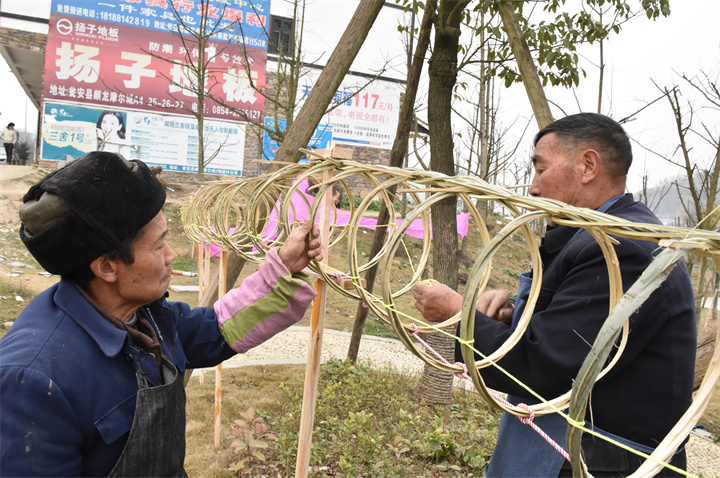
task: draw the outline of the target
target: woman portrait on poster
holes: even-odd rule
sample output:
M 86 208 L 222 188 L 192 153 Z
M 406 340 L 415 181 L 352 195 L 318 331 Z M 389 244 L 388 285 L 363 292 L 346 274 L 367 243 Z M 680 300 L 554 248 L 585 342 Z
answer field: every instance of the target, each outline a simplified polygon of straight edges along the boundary
M 132 147 L 126 137 L 125 121 L 123 115 L 117 111 L 103 111 L 97 122 L 98 151 L 117 152 L 127 159 L 131 159 Z

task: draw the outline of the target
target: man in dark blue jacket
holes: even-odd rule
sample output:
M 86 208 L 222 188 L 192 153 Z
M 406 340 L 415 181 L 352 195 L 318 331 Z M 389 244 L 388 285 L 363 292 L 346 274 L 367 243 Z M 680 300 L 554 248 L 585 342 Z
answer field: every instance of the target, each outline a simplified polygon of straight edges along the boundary
M 692 403 L 696 342 L 693 290 L 686 268 L 681 263 L 630 319 L 630 332 L 626 349 L 612 370 L 595 384 L 588 406 L 586 421 L 604 434 L 646 453 L 651 453 Z M 530 323 L 517 344 L 498 364 L 545 398 L 553 398 L 568 391 L 609 312 L 609 276 L 601 248 L 587 231 L 550 224 L 540 247 L 543 269 L 541 289 Z M 624 191 L 632 156 L 629 138 L 619 124 L 603 115 L 583 113 L 557 120 L 536 134 L 533 161 L 535 172 L 530 192 L 534 196 L 559 200 L 571 205 L 598 210 L 633 222 L 660 224 L 650 210 Z M 505 413 L 500 426 L 497 445 L 487 471 L 489 477 L 530 476 L 571 476 L 570 464 L 531 429 Z M 487 355 L 499 348 L 513 332 L 532 278 L 529 274 L 522 275 L 519 294 L 511 300 L 505 291 L 488 291 L 479 299 L 474 327 L 474 348 Z M 617 477 L 630 475 L 644 459 L 585 433 L 582 446 L 589 472 L 598 477 Z M 428 286 L 418 283 L 415 290 L 416 306 L 426 319 L 437 322 L 450 318 L 462 309 L 462 296 L 444 285 Z M 655 242 L 619 238 L 615 247 L 625 290 L 631 286 L 659 252 Z M 491 366 L 481 372 L 488 387 L 508 393 L 512 403 L 534 403 L 525 389 Z M 567 422 L 556 413 L 534 419 L 557 442 L 563 445 Z M 687 460 L 682 446 L 670 463 L 684 470 Z M 671 470 L 664 469 L 659 476 L 674 476 Z M 457 359 L 463 361 L 458 348 Z
M 162 212 L 166 190 L 142 161 L 127 161 L 115 153 L 93 152 L 42 179 L 23 197 L 21 239 L 40 264 L 63 279 L 31 301 L 0 342 L 0 476 L 185 476 L 185 395 L 182 377 L 185 369 L 213 366 L 260 343 L 300 320 L 316 293 L 307 274 L 301 272 L 311 259 L 323 259 L 317 230 L 309 221 L 293 230 L 279 251 L 271 249 L 259 269 L 212 306 L 192 309 L 186 304 L 166 300 L 175 253 L 166 241 L 167 223 Z

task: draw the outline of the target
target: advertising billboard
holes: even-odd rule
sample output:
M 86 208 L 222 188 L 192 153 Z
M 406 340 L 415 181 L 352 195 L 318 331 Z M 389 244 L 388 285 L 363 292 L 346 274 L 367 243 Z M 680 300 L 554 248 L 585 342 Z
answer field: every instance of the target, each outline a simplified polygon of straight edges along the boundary
M 45 57 L 43 131 L 42 159 L 65 160 L 98 149 L 111 150 L 172 170 L 197 171 L 198 138 L 195 114 L 200 112 L 196 91 L 200 89 L 218 100 L 206 97 L 203 108 L 206 159 L 221 149 L 205 172 L 240 175 L 242 171 L 245 128 L 238 122 L 261 121 L 264 115 L 264 97 L 257 90 L 265 89 L 270 0 L 104 0 L 100 2 L 85 0 L 53 0 Z M 207 65 L 207 81 L 201 88 L 193 71 L 197 65 Z M 207 41 L 200 52 L 196 35 L 206 33 Z M 122 138 L 111 132 L 124 123 L 125 134 Z M 181 28 L 181 24 L 195 31 L 191 33 Z
M 333 141 L 338 144 L 344 144 L 354 146 L 363 146 L 391 150 L 397 128 L 401 92 L 399 84 L 377 80 L 368 83 L 367 79 L 347 74 L 337 91 L 331 105 L 336 107 L 323 116 L 322 122 L 331 125 L 333 130 Z M 319 77 L 319 73 L 313 71 L 299 79 L 298 94 L 301 107 Z
M 100 150 L 117 152 L 129 159 L 139 159 L 152 166 L 162 166 L 164 170 L 191 172 L 198 172 L 198 160 L 199 138 L 197 132 L 198 125 L 196 119 L 180 116 L 128 110 L 105 110 L 101 108 L 49 102 L 45 102 L 43 116 L 41 155 L 43 159 L 63 161 L 81 156 L 91 151 Z M 204 169 L 205 173 L 241 176 L 244 163 L 245 125 L 236 123 L 206 119 L 204 123 L 205 158 L 217 155 Z
M 331 125 L 322 124 L 317 126 L 305 149 L 314 150 L 327 148 L 329 142 L 333 140 L 333 129 Z M 268 160 L 274 160 L 279 147 L 278 142 L 270 137 L 266 129 L 263 133 L 263 159 Z M 287 123 L 285 119 L 278 119 L 267 117 L 264 120 L 265 127 L 271 129 L 278 129 L 283 133 L 286 129 Z M 303 154 L 299 162 L 303 163 L 307 162 L 307 158 Z
M 96 28 L 108 28 L 108 24 L 133 26 L 153 30 L 157 32 L 169 32 L 174 31 L 178 22 L 173 10 L 177 12 L 185 25 L 196 26 L 201 24 L 204 12 L 211 26 L 218 24 L 218 32 L 211 39 L 223 42 L 234 41 L 234 31 L 219 31 L 231 23 L 238 23 L 242 42 L 247 46 L 255 47 L 267 50 L 267 36 L 265 28 L 270 16 L 270 0 L 236 0 L 224 1 L 178 0 L 108 0 L 98 1 L 76 0 L 53 0 L 51 15 L 61 15 L 82 19 L 77 21 L 86 23 L 86 32 L 91 35 Z
M 49 100 L 99 105 L 111 108 L 134 109 L 192 116 L 199 109 L 196 95 L 185 87 L 198 82 L 188 62 L 198 64 L 200 56 L 196 40 L 191 36 L 180 36 L 172 9 L 177 8 L 187 26 L 198 24 L 204 6 L 212 26 L 216 21 L 219 28 L 228 28 L 210 39 L 203 52 L 209 61 L 205 91 L 221 101 L 207 100 L 204 106 L 205 117 L 241 121 L 249 120 L 260 121 L 264 110 L 264 98 L 256 89 L 264 90 L 266 81 L 267 41 L 263 25 L 268 21 L 269 1 L 242 2 L 243 6 L 236 9 L 217 1 L 198 2 L 187 0 L 171 3 L 155 0 L 112 0 L 100 3 L 83 0 L 70 2 L 54 1 L 52 8 L 45 60 L 44 97 Z M 237 40 L 246 40 L 248 44 L 238 44 Z M 229 28 L 234 20 L 240 23 Z

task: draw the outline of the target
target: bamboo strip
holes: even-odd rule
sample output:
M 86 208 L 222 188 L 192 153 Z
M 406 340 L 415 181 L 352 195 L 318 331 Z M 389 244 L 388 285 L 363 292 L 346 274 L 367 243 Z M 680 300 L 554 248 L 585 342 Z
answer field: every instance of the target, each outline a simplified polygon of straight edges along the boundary
M 530 322 L 542 275 L 542 266 L 537 253 L 537 239 L 530 224 L 547 218 L 560 225 L 584 229 L 594 237 L 605 257 L 611 286 L 611 295 L 608 324 L 612 324 L 612 334 L 598 338 L 608 345 L 623 330 L 620 346 L 608 365 L 604 359 L 593 362 L 597 349 L 585 360 L 595 365 L 575 382 L 576 390 L 534 405 L 535 415 L 564 409 L 572 399 L 574 417 L 582 419 L 582 397 L 592 389 L 592 384 L 610 370 L 622 354 L 627 335 L 627 321 L 622 317 L 631 313 L 623 297 L 623 286 L 613 245 L 621 238 L 655 241 L 664 248 L 711 258 L 720 265 L 720 232 L 630 222 L 620 218 L 588 209 L 575 207 L 550 199 L 520 196 L 508 188 L 490 184 L 471 176 L 447 176 L 434 172 L 367 164 L 329 158 L 317 152 L 305 151 L 312 160 L 307 164 L 289 164 L 279 171 L 256 178 L 205 184 L 182 208 L 182 217 L 187 235 L 198 243 L 211 244 L 236 252 L 248 261 L 260 262 L 269 248 L 282 244 L 292 226 L 282 221 L 272 232 L 278 233 L 276 238 L 261 237 L 267 221 L 266 214 L 276 206 L 282 219 L 294 215 L 292 197 L 301 179 L 322 176 L 323 180 L 314 186 L 318 197 L 327 197 L 335 184 L 341 184 L 350 200 L 350 222 L 345 226 L 328 226 L 323 242 L 331 248 L 347 238 L 349 271 L 346 275 L 353 282 L 354 290 L 345 290 L 332 278 L 338 272 L 327 263 L 312 263 L 309 269 L 323 278 L 322 282 L 348 297 L 363 301 L 383 320 L 392 325 L 401 341 L 416 355 L 429 364 L 446 371 L 458 373 L 463 369 L 456 365 L 445 365 L 416 345 L 408 333 L 416 325 L 425 333 L 459 323 L 464 358 L 472 363 L 474 352 L 468 341 L 472 338 L 475 303 L 486 287 L 494 255 L 503 244 L 517 232 L 523 235 L 530 251 L 534 274 L 528 305 L 515 332 L 502 347 L 467 370 L 481 396 L 490 403 L 517 415 L 528 416 L 528 411 L 497 404 L 482 380 L 480 369 L 495 365 L 518 341 Z M 469 275 L 462 313 L 438 326 L 427 325 L 419 318 L 398 309 L 396 299 L 411 290 L 428 260 L 430 247 L 429 210 L 434 201 L 454 195 L 466 204 L 481 234 L 483 246 Z M 376 256 L 362 258 L 357 249 L 359 225 L 375 197 L 385 203 L 391 215 L 390 223 L 393 230 Z M 414 219 L 421 219 L 426 232 L 422 241 L 422 252 L 417 260 L 409 259 L 414 270 L 411 279 L 399 287 L 392 278 L 394 254 L 402 247 L 410 224 Z M 476 201 L 494 202 L 509 212 L 513 219 L 492 240 L 475 205 Z M 398 193 L 409 193 L 412 201 L 406 218 L 397 229 L 392 197 L 386 192 L 392 186 L 396 186 Z M 378 264 L 382 272 L 382 293 L 379 297 L 368 293 L 359 279 L 365 270 Z M 348 183 L 360 179 L 370 185 L 371 191 L 356 208 Z M 714 383 L 719 373 L 717 359 L 709 366 L 703 386 Z M 668 437 L 682 437 L 688 422 L 679 422 Z M 646 295 L 651 289 L 649 283 L 635 283 L 630 288 Z M 319 214 L 319 200 L 309 207 L 312 218 Z M 696 414 L 701 404 L 696 400 L 693 405 Z M 572 431 L 574 441 L 582 432 Z M 423 198 L 432 192 L 430 199 Z

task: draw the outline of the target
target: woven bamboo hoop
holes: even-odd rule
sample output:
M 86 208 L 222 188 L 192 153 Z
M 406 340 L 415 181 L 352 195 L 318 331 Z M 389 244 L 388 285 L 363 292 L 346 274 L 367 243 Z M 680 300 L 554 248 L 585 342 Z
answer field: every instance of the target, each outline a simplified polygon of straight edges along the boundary
M 282 244 L 292 225 L 278 220 L 275 239 L 261 238 L 269 211 L 278 204 L 280 218 L 294 217 L 292 197 L 302 179 L 321 176 L 331 167 L 336 175 L 315 185 L 318 198 L 336 184 L 340 184 L 350 200 L 350 219 L 347 225 L 332 227 L 330 243 L 332 247 L 347 238 L 350 276 L 356 290 L 343 290 L 333 279 L 339 270 L 315 262 L 309 267 L 339 293 L 366 303 L 377 316 L 393 326 L 400 340 L 416 355 L 430 365 L 449 372 L 458 373 L 464 371 L 459 365 L 445 365 L 416 344 L 408 334 L 416 323 L 421 332 L 436 331 L 457 323 L 465 362 L 475 364 L 468 371 L 481 397 L 494 406 L 519 416 L 529 416 L 529 411 L 500 404 L 483 382 L 480 369 L 495 365 L 519 341 L 530 322 L 540 289 L 542 266 L 537 249 L 537 240 L 529 225 L 533 220 L 550 219 L 556 224 L 584 229 L 594 237 L 605 257 L 611 286 L 609 316 L 575 380 L 573 389 L 560 396 L 543 400 L 532 408 L 536 416 L 569 409 L 568 444 L 577 476 L 586 476 L 578 445 L 583 429 L 575 425 L 584 419 L 584 410 L 593 384 L 613 367 L 621 355 L 627 339 L 628 317 L 640 304 L 629 299 L 630 291 L 637 296 L 649 295 L 665 276 L 656 270 L 665 270 L 689 253 L 712 258 L 720 268 L 720 234 L 716 232 L 637 223 L 588 209 L 575 207 L 550 199 L 521 196 L 506 188 L 490 184 L 471 176 L 446 176 L 436 172 L 394 168 L 327 158 L 306 150 L 311 162 L 306 164 L 289 164 L 275 173 L 254 178 L 205 184 L 182 208 L 182 218 L 187 235 L 194 241 L 231 250 L 252 262 L 262 261 L 266 250 Z M 444 323 L 431 325 L 398 308 L 396 299 L 411 290 L 428 260 L 430 245 L 429 211 L 433 203 L 454 195 L 469 206 L 470 212 L 481 233 L 482 248 L 469 274 L 462 312 Z M 527 306 L 514 333 L 500 348 L 481 360 L 474 362 L 474 351 L 470 344 L 473 334 L 475 304 L 486 287 L 494 254 L 515 232 L 523 235 L 530 251 L 534 275 Z M 361 219 L 366 216 L 371 201 L 376 197 L 384 202 L 390 214 L 390 226 L 397 220 L 388 188 L 397 186 L 397 194 L 408 192 L 414 203 L 404 221 L 388 236 L 379 253 L 361 263 L 356 246 Z M 706 406 L 713 385 L 720 374 L 720 347 L 716 346 L 715 352 L 693 405 L 634 476 L 640 476 L 660 467 L 654 460 L 666 461 L 683 440 Z M 658 265 L 671 254 L 661 253 L 642 276 L 625 294 L 613 245 L 615 237 L 654 241 L 672 251 L 672 264 Z M 410 223 L 420 218 L 426 231 L 422 241 L 422 251 L 410 280 L 399 288 L 392 285 L 392 259 L 401 246 Z M 474 205 L 476 200 L 494 201 L 506 208 L 514 219 L 491 239 L 482 218 Z M 360 278 L 364 271 L 377 263 L 383 272 L 382 296 L 374 296 L 362 287 Z M 356 206 L 347 180 L 358 176 L 372 186 L 371 192 Z M 619 335 L 622 339 L 612 361 L 606 364 L 609 351 Z M 319 200 L 309 207 L 311 218 L 317 215 Z

